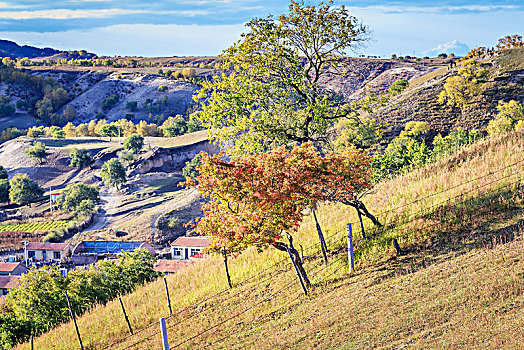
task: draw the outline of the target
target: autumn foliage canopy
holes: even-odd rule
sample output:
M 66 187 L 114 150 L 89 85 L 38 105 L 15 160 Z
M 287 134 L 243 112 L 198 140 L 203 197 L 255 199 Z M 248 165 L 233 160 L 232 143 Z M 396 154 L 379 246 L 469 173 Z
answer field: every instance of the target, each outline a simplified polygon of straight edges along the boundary
M 212 156 L 202 153 L 202 161 L 196 181 L 189 180 L 184 185 L 197 188 L 208 201 L 203 205 L 204 216 L 197 222 L 196 233 L 212 237 L 213 250 L 229 255 L 238 254 L 249 246 L 254 246 L 260 249 L 276 243 L 284 232 L 293 232 L 297 230 L 308 208 L 313 208 L 321 201 L 330 201 L 346 203 L 357 199 L 358 194 L 369 189 L 372 175 L 370 168 L 371 158 L 352 146 L 346 147 L 341 151 L 321 156 L 309 142 L 288 150 L 284 147 L 276 148 L 272 151 L 261 155 L 249 155 L 231 162 L 224 161 L 218 156 Z

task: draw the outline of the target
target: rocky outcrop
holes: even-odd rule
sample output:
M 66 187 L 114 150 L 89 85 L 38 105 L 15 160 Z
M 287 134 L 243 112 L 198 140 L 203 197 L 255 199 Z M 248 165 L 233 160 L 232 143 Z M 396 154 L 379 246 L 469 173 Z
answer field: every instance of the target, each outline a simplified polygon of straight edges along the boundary
M 189 145 L 171 148 L 164 148 L 154 147 L 149 151 L 140 155 L 129 167 L 128 176 L 132 177 L 139 174 L 143 174 L 151 172 L 168 172 L 181 171 L 187 162 L 202 151 L 212 154 L 216 154 L 220 152 L 220 147 L 216 145 L 212 144 L 209 141 L 205 140 Z

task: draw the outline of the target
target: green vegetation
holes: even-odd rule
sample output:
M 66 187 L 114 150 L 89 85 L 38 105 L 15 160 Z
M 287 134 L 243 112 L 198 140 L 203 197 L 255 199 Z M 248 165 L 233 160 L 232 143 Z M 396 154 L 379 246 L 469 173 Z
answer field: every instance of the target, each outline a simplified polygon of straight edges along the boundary
M 0 203 L 4 203 L 9 201 L 9 194 L 10 186 L 9 181 L 8 179 L 0 178 Z
M 188 180 L 196 180 L 196 179 L 199 174 L 198 168 L 201 164 L 202 156 L 201 154 L 197 154 L 192 160 L 187 162 L 182 171 L 183 176 Z
M 117 261 L 104 261 L 86 270 L 82 269 L 72 270 L 65 278 L 61 276 L 58 268 L 53 266 L 34 269 L 21 277 L 19 285 L 11 290 L 6 299 L 7 314 L 12 327 L 8 330 L 0 325 L 0 346 L 5 349 L 17 343 L 28 339 L 31 329 L 36 335 L 46 331 L 70 319 L 65 293 L 67 290 L 75 314 L 80 315 L 97 305 L 102 305 L 119 296 L 130 292 L 139 286 L 156 279 L 159 275 L 153 270 L 154 258 L 147 250 L 138 249 L 133 252 L 122 252 Z
M 430 148 L 428 141 L 424 138 L 430 127 L 425 122 L 408 122 L 400 135 L 392 140 L 383 152 L 375 157 L 372 164 L 375 180 L 379 181 L 384 178 L 394 176 L 425 165 L 434 162 L 443 156 L 456 152 L 467 145 L 471 144 L 483 137 L 479 130 L 466 130 L 460 127 L 452 131 L 444 138 L 440 133 L 434 138 Z
M 80 183 L 74 183 L 68 185 L 63 191 L 59 203 L 65 211 L 74 212 L 83 214 L 87 214 L 91 213 L 94 208 L 94 205 L 99 202 L 99 189 L 95 186 L 91 186 Z
M 502 133 L 506 133 L 511 131 L 515 129 L 519 130 L 524 127 L 524 106 L 520 103 L 514 100 L 512 100 L 506 103 L 499 101 L 499 105 L 497 107 L 498 113 L 495 119 L 491 120 L 488 125 L 487 130 L 488 134 L 493 135 L 498 135 Z
M 27 174 L 19 173 L 14 176 L 10 181 L 10 185 L 9 196 L 10 201 L 15 203 L 19 205 L 27 205 L 40 199 L 44 192 L 44 190 L 35 182 L 29 178 Z
M 405 79 L 400 79 L 391 84 L 391 85 L 388 90 L 389 90 L 389 93 L 393 96 L 397 95 L 403 92 L 409 86 L 409 82 Z
M 47 154 L 46 150 L 46 146 L 44 143 L 40 142 L 35 142 L 32 147 L 31 147 L 24 151 L 24 155 L 25 154 L 36 161 L 37 163 L 41 163 L 46 156 Z
M 182 115 L 178 115 L 174 117 L 170 117 L 159 127 L 162 131 L 164 137 L 174 137 L 188 133 L 188 124 Z
M 126 103 L 126 109 L 132 112 L 136 111 L 138 106 L 138 102 L 136 101 L 130 101 Z
M 123 184 L 127 181 L 125 169 L 118 159 L 114 158 L 103 164 L 100 174 L 107 187 L 108 186 L 113 187 L 118 187 Z
M 144 137 L 138 134 L 133 134 L 126 138 L 126 139 L 123 144 L 124 149 L 131 151 L 136 154 L 137 153 L 141 150 L 144 144 Z
M 26 232 L 30 233 L 39 232 L 47 232 L 55 229 L 66 228 L 69 224 L 69 220 L 58 220 L 56 221 L 38 222 L 34 223 L 24 224 L 12 224 L 0 225 L 0 232 Z
M 0 165 L 0 179 L 8 179 L 8 175 L 7 171 L 4 167 Z
M 0 117 L 5 117 L 10 116 L 14 114 L 16 110 L 15 105 L 14 106 L 11 102 L 11 98 L 7 96 L 0 96 Z
M 197 114 L 204 127 L 212 130 L 212 136 L 224 146 L 231 155 L 238 156 L 247 153 L 258 153 L 267 151 L 276 146 L 290 143 L 311 141 L 324 144 L 327 131 L 337 121 L 355 114 L 355 107 L 328 89 L 321 82 L 345 70 L 341 58 L 345 52 L 366 40 L 368 29 L 343 6 L 337 7 L 326 4 L 310 7 L 292 0 L 288 14 L 277 17 L 257 18 L 245 24 L 250 31 L 242 35 L 242 39 L 223 53 L 222 69 L 232 72 L 216 78 L 209 82 L 205 81 L 195 100 L 200 102 L 201 110 Z M 335 74 L 330 67 L 339 68 Z
M 102 110 L 106 111 L 107 110 L 111 108 L 118 103 L 119 99 L 118 95 L 114 94 L 111 94 L 111 95 L 103 99 L 102 104 Z
M 94 161 L 89 153 L 86 149 L 81 149 L 73 148 L 70 153 L 71 160 L 70 167 L 77 167 L 82 168 L 87 167 L 92 165 Z
M 487 81 L 488 69 L 485 68 L 483 64 L 473 60 L 469 60 L 464 62 L 463 62 L 456 75 L 447 78 L 442 91 L 439 95 L 438 101 L 441 103 L 445 103 L 448 105 L 463 108 L 467 105 L 471 98 L 478 94 L 483 84 Z
M 358 223 L 358 217 L 341 204 L 320 206 L 317 216 L 325 231 L 330 252 L 328 268 L 323 267 L 314 220 L 306 216 L 295 238 L 295 245 L 304 245 L 305 269 L 313 276 L 308 298 L 297 296 L 298 287 L 294 270 L 271 249 L 258 254 L 255 248 L 248 250 L 229 263 L 234 289 L 224 290 L 225 277 L 220 257 L 208 257 L 167 278 L 175 316 L 167 318 L 169 342 L 190 348 L 209 346 L 232 349 L 249 346 L 263 349 L 286 348 L 338 347 L 347 344 L 363 348 L 397 346 L 410 342 L 419 347 L 475 347 L 480 339 L 486 344 L 518 344 L 521 331 L 518 305 L 524 286 L 519 272 L 522 268 L 522 240 L 507 244 L 502 240 L 522 235 L 518 228 L 523 217 L 522 173 L 515 173 L 524 158 L 524 136 L 522 132 L 482 140 L 434 163 L 378 184 L 372 197 L 364 198 L 371 210 L 378 213 L 385 226 L 379 229 L 364 223 L 372 233 L 364 240 L 354 224 L 356 271 L 347 275 L 345 222 Z M 123 298 L 132 325 L 140 333 L 130 337 L 118 302 L 110 302 L 78 320 L 84 343 L 94 348 L 103 347 L 123 348 L 138 342 L 137 348 L 158 348 L 160 340 L 157 326 L 159 317 L 167 316 L 163 281 L 156 281 Z M 70 323 L 35 340 L 35 346 L 67 349 L 76 339 L 74 327 Z M 399 241 L 404 254 L 396 256 L 391 244 L 392 237 Z M 446 331 L 440 331 L 448 325 L 452 326 Z M 463 333 L 464 325 L 471 331 Z M 353 315 L 349 324 L 347 314 Z M 214 331 L 203 332 L 212 326 Z

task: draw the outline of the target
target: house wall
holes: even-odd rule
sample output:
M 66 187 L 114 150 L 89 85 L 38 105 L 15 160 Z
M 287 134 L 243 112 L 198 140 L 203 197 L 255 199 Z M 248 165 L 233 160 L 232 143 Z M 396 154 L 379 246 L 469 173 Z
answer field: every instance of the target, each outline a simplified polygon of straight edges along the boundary
M 34 250 L 35 254 L 34 258 L 38 261 L 47 261 L 56 260 L 54 257 L 54 253 L 56 252 L 60 253 L 60 259 L 64 258 L 63 257 L 63 253 L 62 251 L 40 250 Z M 29 252 L 32 250 L 27 250 L 28 258 L 30 257 Z M 45 259 L 43 258 L 44 254 L 45 251 L 46 258 Z
M 176 260 L 188 260 L 193 259 L 195 258 L 191 258 L 191 251 L 192 249 L 199 250 L 200 254 L 205 248 L 200 247 L 180 246 L 172 246 L 171 249 L 172 259 Z M 175 249 L 182 249 L 182 255 L 180 256 L 176 256 L 175 253 Z M 187 253 L 186 255 L 186 251 L 187 249 Z M 187 255 L 187 259 L 186 258 Z

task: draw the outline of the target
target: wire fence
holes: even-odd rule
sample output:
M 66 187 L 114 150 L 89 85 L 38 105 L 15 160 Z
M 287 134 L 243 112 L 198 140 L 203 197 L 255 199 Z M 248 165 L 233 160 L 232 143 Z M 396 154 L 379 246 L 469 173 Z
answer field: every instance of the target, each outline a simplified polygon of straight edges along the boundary
M 249 293 L 279 276 L 291 274 L 291 278 L 279 288 L 262 297 L 253 303 L 245 304 L 243 309 L 207 327 L 203 330 L 191 336 L 179 341 L 170 348 L 175 349 L 193 342 L 204 334 L 216 329 L 228 322 L 240 317 L 257 307 L 270 300 L 274 300 L 278 295 L 288 295 L 292 292 L 298 296 L 294 298 L 288 298 L 284 304 L 276 310 L 281 310 L 300 298 L 296 278 L 292 273 L 292 265 L 289 261 L 289 257 L 285 256 L 274 263 L 249 277 L 235 283 L 233 289 L 226 288 L 180 310 L 175 314 L 165 318 L 170 323 L 167 330 L 181 325 L 214 310 L 211 306 L 198 311 L 198 307 L 211 301 L 215 304 L 221 304 L 233 299 L 244 293 Z M 461 198 L 466 201 L 465 196 L 493 184 L 523 173 L 524 168 L 518 168 L 516 171 L 475 187 L 423 208 L 413 213 L 399 222 L 386 223 L 380 234 L 399 228 L 424 217 L 435 210 Z M 323 272 L 323 277 L 318 282 L 326 281 L 332 276 L 339 271 L 333 266 L 347 259 L 347 255 L 339 252 L 333 255 L 327 267 L 320 258 L 321 249 L 318 242 L 313 242 L 303 249 L 307 255 L 304 263 L 312 280 Z M 490 172 L 486 174 L 420 198 L 408 203 L 397 206 L 377 214 L 378 217 L 453 190 L 465 185 L 488 178 L 492 178 L 497 174 L 516 166 L 524 163 L 522 160 Z M 159 326 L 157 320 L 135 331 L 133 335 L 126 336 L 100 349 L 114 348 L 120 344 L 136 338 L 140 335 L 144 336 L 120 349 L 132 349 L 148 340 L 153 336 L 159 334 L 159 330 L 148 332 L 153 326 Z M 346 230 L 343 228 L 332 232 L 325 234 L 326 243 L 333 249 L 333 247 L 342 248 L 345 236 L 340 235 Z M 208 348 L 225 340 L 230 335 L 226 335 L 210 343 L 203 345 L 204 348 Z M 511 186 L 520 183 L 519 179 L 502 185 L 499 189 Z M 428 229 L 439 224 L 437 221 L 424 227 Z M 234 347 L 243 343 L 241 341 L 229 346 Z M 328 275 L 324 273 L 330 269 L 334 269 Z M 352 223 L 356 228 L 358 223 Z M 341 243 L 337 247 L 336 242 Z M 250 284 L 251 280 L 256 282 Z M 311 263 L 307 260 L 311 258 Z M 289 293 L 281 293 L 285 291 Z

